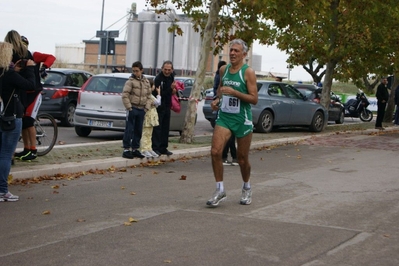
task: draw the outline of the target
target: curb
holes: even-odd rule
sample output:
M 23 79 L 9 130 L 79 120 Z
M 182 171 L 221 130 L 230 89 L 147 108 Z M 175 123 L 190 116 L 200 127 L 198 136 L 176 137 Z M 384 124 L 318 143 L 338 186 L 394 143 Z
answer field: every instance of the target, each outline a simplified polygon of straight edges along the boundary
M 59 164 L 41 165 L 33 166 L 26 170 L 22 170 L 10 171 L 13 179 L 26 179 L 45 176 L 53 176 L 63 174 L 83 172 L 88 171 L 93 169 L 102 170 L 108 169 L 112 167 L 119 168 L 127 168 L 132 166 L 139 165 L 144 162 L 144 159 L 127 159 L 119 157 L 103 159 L 89 160 L 79 162 L 71 162 Z M 183 149 L 174 151 L 173 155 L 168 157 L 163 156 L 159 158 L 154 159 L 154 161 L 162 160 L 167 161 L 177 160 L 183 158 L 191 157 L 192 158 L 204 156 L 210 156 L 211 145 L 206 147 Z M 258 141 L 252 141 L 250 150 L 261 148 L 272 145 L 281 145 L 294 143 L 313 137 L 311 136 L 303 136 L 301 137 L 291 137 L 278 139 Z M 332 133 L 327 133 L 322 135 L 325 136 Z

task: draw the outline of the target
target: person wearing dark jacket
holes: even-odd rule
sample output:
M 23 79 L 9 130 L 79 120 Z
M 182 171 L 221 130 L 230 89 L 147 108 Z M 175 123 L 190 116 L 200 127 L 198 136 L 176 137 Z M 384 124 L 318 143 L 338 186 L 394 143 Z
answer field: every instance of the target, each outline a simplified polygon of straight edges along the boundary
M 9 201 L 18 201 L 19 197 L 13 194 L 8 191 L 8 177 L 10 170 L 12 157 L 17 145 L 22 129 L 22 117 L 24 112 L 24 108 L 19 97 L 22 91 L 27 90 L 34 90 L 36 85 L 35 79 L 34 68 L 35 64 L 33 60 L 26 60 L 25 75 L 24 77 L 18 73 L 21 69 L 20 64 L 20 60 L 16 62 L 15 67 L 11 60 L 12 60 L 13 48 L 12 44 L 5 42 L 0 42 L 0 87 L 1 105 L 0 109 L 3 117 L 15 117 L 15 128 L 11 130 L 6 131 L 0 128 L 0 202 Z
M 174 79 L 173 70 L 173 63 L 170 61 L 165 61 L 162 66 L 161 72 L 156 76 L 154 80 L 154 84 L 155 88 L 160 88 L 161 98 L 161 105 L 157 107 L 158 116 L 159 120 L 159 125 L 153 128 L 152 141 L 152 147 L 153 151 L 159 155 L 164 154 L 168 156 L 174 154 L 168 150 L 169 130 L 170 126 L 171 106 L 171 102 L 172 94 L 176 92 L 176 87 Z
M 389 98 L 389 94 L 387 84 L 388 83 L 387 78 L 382 78 L 380 84 L 377 88 L 376 94 L 377 102 L 377 115 L 375 127 L 377 129 L 384 130 L 382 124 L 385 113 L 386 106 Z
M 26 91 L 21 94 L 21 100 L 25 108 L 25 113 L 22 122 L 22 137 L 24 145 L 24 150 L 14 154 L 15 158 L 22 160 L 30 161 L 37 158 L 36 139 L 36 130 L 34 126 L 34 122 L 41 103 L 41 92 L 43 89 L 41 82 L 41 78 L 45 78 L 46 74 L 45 69 L 52 66 L 55 60 L 53 55 L 36 52 L 31 53 L 28 49 L 29 42 L 26 37 L 22 36 L 15 30 L 10 30 L 5 37 L 5 41 L 12 44 L 14 50 L 12 62 L 15 63 L 21 59 L 31 59 L 36 63 L 35 67 L 36 87 L 33 91 Z M 21 75 L 25 76 L 25 72 L 22 67 Z
M 395 90 L 395 99 L 394 97 L 396 108 L 394 122 L 395 127 L 396 126 L 399 126 L 399 85 L 398 85 Z

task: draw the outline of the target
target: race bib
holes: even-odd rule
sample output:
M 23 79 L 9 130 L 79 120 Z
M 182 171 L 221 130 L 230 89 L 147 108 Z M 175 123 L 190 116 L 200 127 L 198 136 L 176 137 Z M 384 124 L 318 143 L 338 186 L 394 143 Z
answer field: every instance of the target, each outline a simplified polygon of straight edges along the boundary
M 222 98 L 221 111 L 228 113 L 236 114 L 240 112 L 240 101 L 238 98 L 226 95 L 223 95 Z

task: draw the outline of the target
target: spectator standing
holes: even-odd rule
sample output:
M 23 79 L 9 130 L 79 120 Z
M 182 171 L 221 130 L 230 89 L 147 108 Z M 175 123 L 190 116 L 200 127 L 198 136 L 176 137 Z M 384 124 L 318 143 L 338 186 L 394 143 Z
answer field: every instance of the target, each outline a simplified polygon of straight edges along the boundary
M 250 175 L 251 167 L 248 158 L 249 151 L 252 138 L 253 125 L 252 120 L 251 104 L 256 104 L 258 100 L 258 94 L 256 82 L 256 76 L 254 70 L 244 63 L 248 50 L 247 44 L 242 39 L 236 39 L 230 42 L 230 48 L 229 52 L 230 64 L 221 67 L 220 72 L 221 79 L 218 91 L 218 98 L 213 101 L 211 105 L 214 110 L 219 110 L 218 119 L 217 118 L 212 140 L 211 154 L 213 171 L 216 183 L 216 191 L 206 203 L 208 206 L 215 207 L 226 198 L 223 181 L 223 171 L 222 154 L 225 146 L 233 133 L 237 137 L 237 157 L 243 181 L 242 194 L 239 204 L 246 205 L 252 204 L 252 192 L 250 184 Z
M 389 94 L 387 84 L 388 83 L 387 78 L 383 78 L 382 77 L 381 82 L 377 88 L 376 94 L 377 102 L 377 116 L 375 126 L 376 129 L 382 130 L 386 129 L 382 126 L 382 124 L 384 118 L 386 106 L 387 103 L 389 98 Z
M 21 100 L 25 108 L 24 115 L 22 119 L 22 137 L 24 145 L 24 150 L 14 155 L 17 158 L 21 160 L 31 161 L 37 158 L 36 139 L 36 130 L 34 126 L 34 122 L 41 103 L 42 96 L 41 92 L 43 89 L 41 82 L 41 78 L 45 78 L 46 74 L 46 68 L 51 67 L 55 60 L 53 55 L 36 52 L 31 53 L 28 49 L 29 42 L 27 38 L 19 35 L 18 31 L 12 30 L 6 34 L 5 41 L 12 44 L 14 50 L 12 62 L 15 63 L 21 59 L 32 59 L 36 64 L 34 69 L 36 80 L 36 88 L 33 90 L 21 92 Z M 25 75 L 24 69 L 22 69 L 20 74 Z
M 395 93 L 395 97 L 394 97 L 396 108 L 395 114 L 394 123 L 395 126 L 399 126 L 399 84 L 396 88 Z
M 122 157 L 132 159 L 135 157 L 140 158 L 144 158 L 144 157 L 139 150 L 142 135 L 144 118 L 145 114 L 151 107 L 151 85 L 147 78 L 144 77 L 143 72 L 143 67 L 141 62 L 137 61 L 132 64 L 132 70 L 133 74 L 125 84 L 122 93 L 122 102 L 126 109 L 126 121 L 125 130 L 123 138 L 123 147 L 124 149 Z
M 155 90 L 157 95 L 155 96 L 151 94 L 151 102 L 150 109 L 146 113 L 144 119 L 142 136 L 140 145 L 140 149 L 143 156 L 148 157 L 153 157 L 155 158 L 160 156 L 152 150 L 152 142 L 151 140 L 153 131 L 153 127 L 157 126 L 159 125 L 158 116 L 156 109 L 161 103 L 160 87 L 155 88 L 153 85 L 153 91 Z
M 22 129 L 22 118 L 24 108 L 19 97 L 21 90 L 34 90 L 36 86 L 35 81 L 34 67 L 35 63 L 31 60 L 26 60 L 26 66 L 24 66 L 24 77 L 18 73 L 22 68 L 22 60 L 18 60 L 15 65 L 12 62 L 13 48 L 12 44 L 5 42 L 0 42 L 0 87 L 1 105 L 0 110 L 5 117 L 15 117 L 15 128 L 9 131 L 3 131 L 0 127 L 0 201 L 18 201 L 19 197 L 13 194 L 8 191 L 8 176 L 10 172 L 12 156 L 16 148 Z
M 173 63 L 168 60 L 163 63 L 160 73 L 155 77 L 154 82 L 155 87 L 160 87 L 161 99 L 161 105 L 157 109 L 159 124 L 158 126 L 154 127 L 152 137 L 152 147 L 153 151 L 159 155 L 163 154 L 169 156 L 173 154 L 168 149 L 170 123 L 172 94 L 176 92 L 173 70 Z

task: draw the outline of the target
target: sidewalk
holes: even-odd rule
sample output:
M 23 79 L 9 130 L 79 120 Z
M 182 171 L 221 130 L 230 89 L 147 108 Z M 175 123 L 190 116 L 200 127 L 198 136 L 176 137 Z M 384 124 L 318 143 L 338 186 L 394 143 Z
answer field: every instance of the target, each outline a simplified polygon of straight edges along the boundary
M 191 144 L 185 144 L 179 143 L 179 137 L 170 137 L 170 143 L 169 148 L 174 154 L 168 157 L 164 156 L 154 159 L 126 159 L 121 157 L 122 150 L 120 140 L 95 143 L 79 144 L 60 146 L 56 146 L 50 153 L 31 162 L 26 162 L 17 160 L 10 173 L 13 180 L 43 177 L 61 176 L 65 175 L 93 170 L 103 170 L 136 166 L 142 164 L 154 162 L 176 160 L 183 158 L 206 156 L 210 156 L 211 135 L 195 136 L 195 143 Z M 305 140 L 311 138 L 327 136 L 333 134 L 348 132 L 355 134 L 364 134 L 364 132 L 379 132 L 373 128 L 374 123 L 361 123 L 359 124 L 329 125 L 326 130 L 321 133 L 312 133 L 306 129 L 294 129 L 280 130 L 266 134 L 254 133 L 252 142 L 251 149 L 257 149 L 263 147 L 278 145 L 283 145 Z M 397 130 L 393 126 L 391 130 Z

